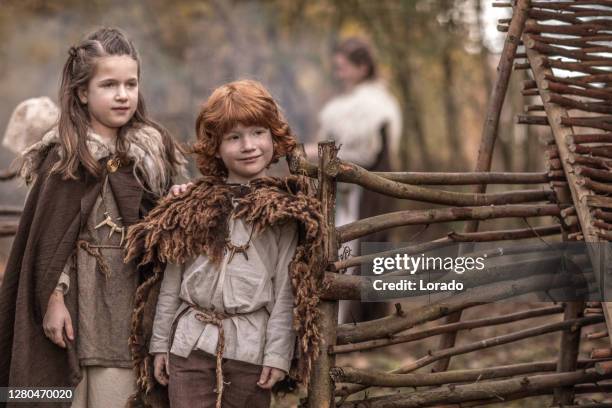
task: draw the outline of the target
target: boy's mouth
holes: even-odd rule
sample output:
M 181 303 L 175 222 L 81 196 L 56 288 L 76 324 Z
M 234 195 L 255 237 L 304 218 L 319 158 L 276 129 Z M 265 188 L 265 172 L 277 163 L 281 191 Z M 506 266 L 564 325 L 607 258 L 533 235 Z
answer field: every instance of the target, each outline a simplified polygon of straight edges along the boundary
M 248 157 L 248 158 L 239 159 L 239 161 L 244 162 L 251 162 L 256 160 L 261 157 L 261 155 L 257 155 L 257 156 Z

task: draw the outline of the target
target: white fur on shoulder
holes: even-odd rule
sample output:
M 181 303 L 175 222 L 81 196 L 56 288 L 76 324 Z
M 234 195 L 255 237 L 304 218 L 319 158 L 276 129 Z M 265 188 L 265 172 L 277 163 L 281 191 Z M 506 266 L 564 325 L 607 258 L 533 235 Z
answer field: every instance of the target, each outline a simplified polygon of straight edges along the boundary
M 166 154 L 162 136 L 158 130 L 150 126 L 141 126 L 130 129 L 125 136 L 129 146 L 127 155 L 134 163 L 134 175 L 142 185 L 157 196 L 162 196 L 170 180 L 170 171 L 166 169 L 164 158 Z M 21 177 L 29 184 L 35 178 L 40 166 L 45 158 L 47 153 L 53 145 L 59 144 L 59 133 L 57 127 L 47 133 L 42 139 L 22 152 L 22 162 L 20 172 Z M 115 145 L 106 143 L 104 139 L 90 129 L 87 136 L 87 145 L 94 158 L 98 160 L 111 156 L 115 153 Z M 188 161 L 177 151 L 180 163 L 175 173 L 180 176 L 186 176 L 185 165 Z

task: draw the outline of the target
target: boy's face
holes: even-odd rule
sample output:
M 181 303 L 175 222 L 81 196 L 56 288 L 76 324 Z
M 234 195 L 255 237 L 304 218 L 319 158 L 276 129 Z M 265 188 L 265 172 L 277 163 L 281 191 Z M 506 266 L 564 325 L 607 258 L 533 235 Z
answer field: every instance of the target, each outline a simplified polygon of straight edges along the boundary
M 233 183 L 244 183 L 259 177 L 265 176 L 266 169 L 272 160 L 274 149 L 271 133 L 269 129 L 261 126 L 244 126 L 239 124 L 223 135 L 218 154 L 228 170 L 228 177 L 227 181 Z

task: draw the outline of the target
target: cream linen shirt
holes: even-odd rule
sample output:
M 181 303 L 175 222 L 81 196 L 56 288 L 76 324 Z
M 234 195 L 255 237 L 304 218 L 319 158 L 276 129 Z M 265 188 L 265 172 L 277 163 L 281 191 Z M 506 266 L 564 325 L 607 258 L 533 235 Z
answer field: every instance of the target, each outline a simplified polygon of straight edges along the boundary
M 226 252 L 219 267 L 215 266 L 204 254 L 182 265 L 170 264 L 166 267 L 159 295 L 150 346 L 151 354 L 169 351 L 177 356 L 188 357 L 191 351 L 197 349 L 215 355 L 219 329 L 215 325 L 203 323 L 195 318 L 196 311 L 191 309 L 184 313 L 177 324 L 173 342 L 169 344 L 171 327 L 176 316 L 189 306 L 185 302 L 193 303 L 203 308 L 235 315 L 222 321 L 225 334 L 224 358 L 277 368 L 288 372 L 295 345 L 295 333 L 293 329 L 293 293 L 288 268 L 296 249 L 298 238 L 296 221 L 292 221 L 282 225 L 266 229 L 257 236 L 253 236 L 245 257 L 242 253 L 236 252 L 230 262 L 230 253 Z M 241 220 L 229 220 L 229 235 L 234 245 L 242 245 L 248 242 L 252 228 Z

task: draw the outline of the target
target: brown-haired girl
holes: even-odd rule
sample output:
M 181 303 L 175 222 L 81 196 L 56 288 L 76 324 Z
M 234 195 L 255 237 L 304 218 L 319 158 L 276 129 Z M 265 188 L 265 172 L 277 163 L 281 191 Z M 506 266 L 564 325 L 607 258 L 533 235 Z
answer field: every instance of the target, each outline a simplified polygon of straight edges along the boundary
M 128 258 L 143 252 L 142 265 L 168 262 L 160 289 L 149 348 L 154 357 L 154 376 L 158 383 L 168 386 L 170 405 L 175 408 L 199 406 L 206 407 L 269 407 L 271 388 L 290 371 L 296 331 L 299 339 L 301 362 L 299 373 L 305 378 L 318 348 L 318 332 L 316 326 L 316 308 L 323 235 L 318 202 L 310 196 L 305 179 L 293 176 L 283 179 L 266 177 L 267 167 L 294 148 L 295 139 L 278 106 L 267 90 L 259 82 L 244 80 L 224 85 L 215 90 L 201 110 L 196 125 L 197 139 L 194 148 L 200 170 L 205 175 L 181 196 L 167 199 L 142 222 L 130 229 Z M 153 287 L 162 279 L 160 268 L 137 294 L 143 306 L 155 298 Z M 146 370 L 148 357 L 143 352 L 141 396 L 146 399 L 154 385 Z M 137 309 L 136 321 L 146 322 L 143 309 Z M 148 334 L 144 324 L 135 327 L 135 333 Z
M 127 226 L 136 223 L 169 188 L 173 178 L 184 171 L 184 158 L 166 130 L 147 117 L 140 86 L 140 59 L 131 41 L 119 29 L 101 28 L 71 48 L 63 69 L 59 98 L 61 112 L 58 124 L 38 142 L 24 151 L 21 173 L 28 183 L 34 183 L 29 193 L 8 263 L 0 297 L 0 386 L 24 387 L 76 387 L 72 407 L 122 407 L 136 388 L 128 342 L 134 295 L 140 280 L 133 264 L 124 264 L 122 258 Z

